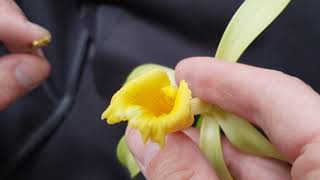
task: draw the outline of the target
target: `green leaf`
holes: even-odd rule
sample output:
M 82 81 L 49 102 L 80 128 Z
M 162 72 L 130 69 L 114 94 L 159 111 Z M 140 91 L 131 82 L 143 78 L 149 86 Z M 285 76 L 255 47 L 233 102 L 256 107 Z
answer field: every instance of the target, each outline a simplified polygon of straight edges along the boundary
M 219 124 L 221 126 L 226 135 L 233 145 L 245 152 L 257 155 L 272 157 L 283 160 L 285 160 L 267 139 L 254 127 L 250 123 L 227 112 L 221 112 L 217 114 L 214 110 L 211 114 L 215 120 L 202 120 L 200 135 L 200 147 L 212 163 L 217 173 L 221 180 L 225 180 L 232 179 L 224 163 L 221 149 Z M 240 7 L 234 15 L 227 27 L 220 42 L 215 56 L 217 59 L 236 62 L 245 50 L 266 27 L 271 24 L 274 19 L 283 11 L 290 1 L 291 0 L 246 0 Z
M 220 131 L 219 125 L 218 124 L 216 119 L 220 117 L 212 113 L 209 114 L 211 115 L 205 115 L 201 118 L 202 122 L 202 124 L 200 132 L 200 143 L 199 145 L 202 151 L 206 156 L 209 161 L 210 161 L 216 172 L 220 180 L 231 180 L 233 179 L 229 172 L 224 160 L 221 142 Z
M 137 164 L 128 148 L 128 147 L 125 141 L 125 137 L 123 136 L 120 140 L 117 146 L 117 150 L 116 151 L 117 157 L 121 164 L 128 169 L 129 172 L 131 177 L 132 178 L 136 177 L 140 171 L 138 164 Z
M 245 0 L 244 2 L 237 11 L 229 23 L 223 35 L 216 53 L 216 58 L 223 60 L 232 61 L 234 62 L 238 60 L 241 55 L 245 50 L 264 29 L 283 11 L 290 1 L 291 0 Z
M 269 142 L 267 138 L 258 131 L 255 127 L 245 120 L 234 115 L 230 113 L 220 110 L 214 110 L 215 115 L 220 117 L 217 118 L 218 122 L 231 144 L 241 151 L 251 154 L 263 157 L 275 158 L 280 160 L 287 161 L 276 148 Z
M 200 129 L 202 125 L 203 119 L 201 115 L 198 119 L 198 120 L 196 124 L 196 128 Z

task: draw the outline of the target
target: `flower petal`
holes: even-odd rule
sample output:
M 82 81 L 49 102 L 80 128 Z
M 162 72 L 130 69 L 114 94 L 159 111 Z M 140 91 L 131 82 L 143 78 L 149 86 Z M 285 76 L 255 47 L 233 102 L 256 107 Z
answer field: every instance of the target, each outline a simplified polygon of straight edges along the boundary
M 163 66 L 156 64 L 142 64 L 133 69 L 129 75 L 128 76 L 126 82 L 130 81 L 140 76 L 145 74 L 147 72 L 153 69 L 160 69 L 164 70 L 167 74 L 170 80 L 172 85 L 174 85 L 176 84 L 175 79 L 175 74 L 173 69 Z
M 133 71 L 136 73 L 131 76 L 130 80 L 126 82 L 123 86 L 112 98 L 111 103 L 104 113 L 102 115 L 102 119 L 107 119 L 108 124 L 112 124 L 128 120 L 131 127 L 139 130 L 145 143 L 150 139 L 159 144 L 163 147 L 165 143 L 165 138 L 167 134 L 185 129 L 191 126 L 193 122 L 193 114 L 191 113 L 190 102 L 192 97 L 190 89 L 185 81 L 181 81 L 178 87 L 171 81 L 167 71 L 162 67 L 153 65 Z

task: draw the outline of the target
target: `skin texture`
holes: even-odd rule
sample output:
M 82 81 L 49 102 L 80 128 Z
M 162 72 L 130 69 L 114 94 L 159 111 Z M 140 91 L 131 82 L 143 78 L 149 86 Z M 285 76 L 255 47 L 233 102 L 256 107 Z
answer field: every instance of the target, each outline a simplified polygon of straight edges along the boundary
M 11 54 L 0 57 L 0 110 L 5 109 L 10 104 L 20 97 L 24 95 L 31 90 L 36 87 L 48 77 L 50 70 L 50 66 L 45 59 L 40 49 L 38 52 L 27 53 L 30 49 L 33 41 L 50 35 L 50 33 L 45 29 L 28 21 L 21 10 L 13 0 L 0 0 L 0 28 L 0 41 L 4 44 Z
M 176 68 L 176 75 L 177 81 L 186 80 L 195 96 L 236 114 L 248 120 L 262 129 L 274 145 L 290 160 L 291 164 L 286 164 L 275 160 L 251 156 L 240 152 L 233 148 L 226 139 L 223 139 L 223 149 L 226 162 L 228 167 L 235 178 L 248 180 L 259 179 L 305 179 L 309 180 L 320 179 L 320 120 L 320 96 L 310 87 L 300 80 L 296 78 L 277 71 L 254 67 L 237 63 L 221 61 L 206 57 L 196 57 L 181 61 Z M 135 135 L 135 130 L 129 129 L 126 135 L 127 142 L 136 159 L 139 163 L 145 176 L 149 179 L 190 179 L 218 179 L 215 175 L 206 171 L 212 171 L 196 145 L 198 140 L 199 131 L 192 129 L 167 136 L 169 141 L 165 149 L 161 151 L 152 143 L 142 144 L 139 135 Z M 147 157 L 148 161 L 140 161 Z M 151 147 L 153 153 L 148 153 Z M 166 166 L 170 168 L 158 169 Z M 201 173 L 198 169 L 202 169 Z

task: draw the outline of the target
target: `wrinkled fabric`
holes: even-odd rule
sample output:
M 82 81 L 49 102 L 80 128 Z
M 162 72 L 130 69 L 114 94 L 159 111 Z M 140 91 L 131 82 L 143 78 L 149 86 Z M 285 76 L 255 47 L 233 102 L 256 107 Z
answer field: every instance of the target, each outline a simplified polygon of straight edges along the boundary
M 165 65 L 173 68 L 178 61 L 184 58 L 192 56 L 213 56 L 225 27 L 236 9 L 242 1 L 202 0 L 195 1 L 191 0 L 178 1 L 166 0 L 153 0 L 127 1 L 123 0 L 85 1 L 17 0 L 29 19 L 49 29 L 53 37 L 53 42 L 44 50 L 52 66 L 52 74 L 47 83 L 52 94 L 48 96 L 48 91 L 43 86 L 38 88 L 30 94 L 0 113 L 0 178 L 6 174 L 6 179 L 45 180 L 67 179 L 71 180 L 94 179 L 130 179 L 127 171 L 120 166 L 115 157 L 116 144 L 124 132 L 125 124 L 110 127 L 104 122 L 100 120 L 100 116 L 113 94 L 121 85 L 132 68 L 143 63 L 155 63 Z M 305 0 L 292 2 L 287 9 L 254 43 L 243 56 L 239 62 L 256 66 L 280 70 L 291 75 L 297 76 L 313 87 L 316 91 L 320 92 L 320 85 L 319 72 L 320 62 L 317 56 L 319 50 L 320 30 L 320 14 L 318 1 Z M 20 159 L 17 155 L 28 143 L 37 130 L 45 125 L 50 115 L 58 108 L 59 102 L 63 99 L 68 88 L 68 74 L 73 68 L 73 61 L 81 58 L 85 61 L 79 75 L 79 86 L 75 86 L 73 105 L 61 116 L 62 122 L 30 152 L 26 158 Z M 80 32 L 84 29 L 88 34 L 88 43 L 86 47 L 86 53 L 79 55 L 77 44 Z M 18 160 L 19 165 L 7 170 L 13 159 Z M 50 98 L 53 93 L 54 99 Z

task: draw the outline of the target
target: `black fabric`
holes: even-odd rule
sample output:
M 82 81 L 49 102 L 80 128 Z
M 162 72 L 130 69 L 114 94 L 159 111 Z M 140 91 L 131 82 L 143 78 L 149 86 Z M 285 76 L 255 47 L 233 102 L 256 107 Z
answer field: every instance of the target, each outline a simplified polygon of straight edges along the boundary
M 46 85 L 37 89 L 4 111 L 0 113 L 0 137 L 1 141 L 0 158 L 0 177 L 8 179 L 28 179 L 32 180 L 55 179 L 81 180 L 86 179 L 129 179 L 127 171 L 120 166 L 115 157 L 115 148 L 118 141 L 124 132 L 125 124 L 110 126 L 100 120 L 100 116 L 114 92 L 118 89 L 128 73 L 134 67 L 143 63 L 157 63 L 173 67 L 181 59 L 192 56 L 213 56 L 224 29 L 232 15 L 242 1 L 204 0 L 186 0 L 182 1 L 160 0 L 151 0 L 129 1 L 124 0 L 104 1 L 80 1 L 20 0 L 18 2 L 25 12 L 29 19 L 42 25 L 50 30 L 53 36 L 53 42 L 44 50 L 52 66 L 52 74 Z M 305 0 L 303 1 L 293 1 L 284 13 L 255 42 L 248 50 L 241 59 L 242 63 L 268 68 L 280 70 L 300 78 L 312 86 L 316 91 L 320 92 L 319 68 L 320 64 L 318 56 L 320 36 L 320 14 L 318 1 Z M 66 97 L 70 98 L 68 106 L 58 119 L 53 122 L 58 122 L 56 128 L 52 128 L 45 136 L 36 141 L 38 145 L 32 148 L 30 153 L 21 159 L 16 155 L 26 146 L 35 133 L 46 125 L 60 104 Z M 79 86 L 75 83 L 70 83 L 69 75 L 73 72 L 76 61 L 82 61 L 79 74 Z M 88 32 L 88 41 L 83 52 L 79 46 L 79 41 L 83 32 Z M 11 163 L 17 159 L 18 163 Z

